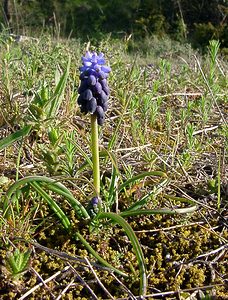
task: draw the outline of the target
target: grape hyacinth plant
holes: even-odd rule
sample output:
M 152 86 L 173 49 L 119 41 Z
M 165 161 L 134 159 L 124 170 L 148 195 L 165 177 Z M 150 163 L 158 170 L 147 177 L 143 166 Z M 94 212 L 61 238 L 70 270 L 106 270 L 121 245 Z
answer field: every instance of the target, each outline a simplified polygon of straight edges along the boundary
M 146 209 L 147 204 L 159 194 L 163 192 L 165 187 L 169 184 L 170 180 L 164 171 L 144 171 L 125 180 L 122 179 L 117 165 L 115 155 L 107 150 L 107 155 L 111 158 L 112 166 L 111 176 L 110 180 L 107 184 L 102 186 L 102 195 L 100 195 L 100 176 L 99 153 L 98 125 L 102 126 L 104 124 L 105 116 L 108 106 L 108 100 L 110 93 L 107 81 L 111 68 L 105 65 L 104 53 L 99 53 L 87 51 L 85 56 L 82 57 L 82 65 L 80 68 L 80 85 L 78 90 L 79 96 L 77 101 L 82 113 L 91 113 L 91 141 L 94 194 L 92 198 L 86 207 L 80 202 L 68 188 L 57 179 L 44 176 L 33 175 L 17 179 L 8 189 L 5 194 L 3 206 L 3 217 L 12 222 L 15 216 L 14 212 L 15 208 L 19 213 L 21 208 L 20 201 L 24 199 L 23 194 L 25 185 L 27 186 L 38 194 L 46 203 L 58 218 L 65 229 L 77 241 L 79 240 L 93 257 L 103 266 L 122 277 L 127 279 L 129 275 L 122 266 L 117 268 L 103 258 L 87 241 L 77 228 L 76 231 L 74 225 L 62 206 L 59 197 L 65 198 L 71 210 L 74 210 L 79 222 L 82 221 L 82 225 L 88 226 L 89 233 L 102 228 L 102 222 L 107 226 L 119 226 L 128 237 L 135 255 L 138 263 L 139 285 L 138 295 L 145 296 L 147 292 L 147 276 L 146 261 L 139 241 L 134 231 L 131 226 L 126 220 L 126 218 L 142 215 L 148 215 L 165 214 L 172 215 L 189 213 L 194 212 L 197 208 L 195 202 L 189 199 L 164 194 L 163 197 L 171 201 L 190 204 L 189 207 L 179 208 L 175 208 L 175 206 L 156 209 Z M 113 206 L 118 203 L 118 194 L 120 194 L 135 184 L 140 185 L 146 178 L 151 176 L 161 178 L 158 184 L 154 185 L 151 191 L 140 197 L 121 212 L 117 208 L 115 212 L 112 212 Z M 55 101 L 48 115 L 53 117 L 57 114 L 60 104 L 61 96 L 66 84 L 69 73 L 70 61 L 69 59 L 68 67 L 56 89 L 56 93 Z M 0 149 L 3 149 L 15 142 L 20 138 L 28 135 L 32 128 L 32 124 L 28 126 L 4 139 L 0 145 Z M 54 193 L 58 195 L 57 202 L 53 195 Z M 133 272 L 135 273 L 134 268 L 132 263 Z M 103 203 L 99 197 L 102 197 Z
M 98 125 L 103 126 L 105 118 L 105 113 L 108 108 L 108 99 L 110 92 L 107 81 L 108 76 L 111 70 L 111 68 L 105 65 L 104 53 L 100 53 L 98 56 L 96 52 L 87 51 L 85 56 L 82 59 L 83 66 L 80 67 L 80 78 L 81 82 L 78 90 L 79 96 L 77 101 L 82 113 L 91 113 L 91 140 L 92 144 L 91 148 L 92 150 L 93 170 L 94 186 L 96 193 L 99 198 L 100 190 L 100 178 L 99 155 Z

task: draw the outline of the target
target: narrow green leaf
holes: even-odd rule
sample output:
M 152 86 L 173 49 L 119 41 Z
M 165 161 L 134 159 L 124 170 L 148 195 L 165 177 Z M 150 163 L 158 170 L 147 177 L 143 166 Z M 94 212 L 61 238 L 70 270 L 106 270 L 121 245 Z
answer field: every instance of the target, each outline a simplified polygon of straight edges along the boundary
M 7 259 L 7 261 L 12 273 L 14 274 L 12 275 L 16 275 L 17 274 L 19 270 L 18 271 L 18 266 L 15 260 L 14 254 L 10 254 Z
M 0 151 L 7 147 L 11 145 L 15 142 L 19 140 L 27 135 L 28 135 L 31 130 L 32 126 L 30 125 L 26 125 L 21 129 L 0 140 Z
M 76 173 L 78 174 L 84 170 L 88 165 L 92 168 L 93 168 L 92 159 L 92 157 L 87 155 L 81 147 L 75 141 L 75 145 L 80 154 L 84 157 L 85 161 L 82 165 L 78 168 Z M 99 152 L 99 156 L 100 158 L 104 158 L 108 156 L 109 156 L 112 162 L 116 167 L 117 170 L 117 163 L 115 158 L 113 154 L 110 152 L 106 150 L 104 150 Z
M 105 218 L 110 219 L 122 227 L 130 240 L 132 244 L 132 246 L 135 252 L 138 262 L 140 274 L 140 295 L 146 295 L 147 283 L 146 269 L 144 257 L 141 247 L 137 238 L 133 230 L 129 224 L 119 215 L 114 213 L 108 212 L 100 212 L 95 218 L 96 220 L 103 219 Z
M 169 195 L 164 195 L 164 198 L 175 201 L 177 201 L 191 204 L 195 204 L 195 202 L 193 200 L 182 197 L 178 197 Z
M 90 245 L 83 237 L 79 232 L 76 232 L 75 235 L 76 238 L 79 239 L 86 248 L 100 263 L 106 267 L 110 268 L 112 270 L 116 273 L 122 276 L 127 277 L 129 276 L 125 273 L 121 271 L 114 267 L 102 258 Z
M 69 58 L 66 70 L 65 71 L 61 77 L 55 89 L 53 97 L 52 97 L 48 103 L 48 105 L 50 108 L 48 113 L 48 117 L 50 118 L 54 118 L 57 114 L 62 102 L 64 98 L 64 94 L 66 86 L 68 75 L 69 77 L 70 63 L 71 62 L 70 58 Z
M 61 188 L 55 185 L 47 185 L 48 189 L 53 191 L 60 195 L 64 196 L 68 201 L 79 217 L 83 217 L 87 219 L 90 218 L 87 211 L 81 203 L 73 197 L 73 195 L 68 193 Z
M 151 210 L 152 209 L 135 210 L 129 211 L 125 211 L 119 214 L 123 217 L 129 217 L 141 215 L 149 215 L 166 214 L 170 215 L 181 214 L 190 213 L 196 211 L 198 207 L 197 205 L 186 208 L 169 209 L 167 208 Z
M 133 177 L 126 181 L 122 184 L 119 187 L 119 191 L 120 191 L 131 184 L 132 183 L 133 183 L 140 179 L 144 178 L 148 176 L 155 176 L 167 178 L 167 177 L 166 173 L 165 173 L 161 171 L 153 171 L 149 172 L 144 172 Z
M 85 160 L 85 164 L 84 162 L 83 165 L 79 167 L 80 168 L 76 171 L 76 175 L 77 174 L 84 170 L 87 165 L 89 165 L 92 170 L 93 167 L 92 158 L 88 155 L 86 153 L 79 145 L 76 141 L 74 144 L 76 148 L 79 153 L 79 154 L 83 156 Z
M 137 201 L 124 211 L 131 211 L 140 209 L 141 207 L 146 205 L 150 199 L 155 197 L 160 193 L 162 192 L 165 186 L 167 186 L 170 181 L 169 179 L 166 179 L 162 181 L 157 185 L 155 186 L 154 187 L 152 191 L 148 193 L 139 200 Z
M 30 257 L 31 252 L 32 251 L 28 250 L 24 253 L 23 254 L 23 260 L 21 266 L 21 270 L 25 270 L 28 265 L 28 264 Z
M 116 186 L 118 181 L 119 175 L 118 177 L 118 173 L 114 165 L 112 165 L 112 172 L 111 179 L 108 191 L 108 200 L 107 202 L 109 207 L 113 206 L 112 205 L 116 200 L 117 195 Z
M 48 184 L 47 188 L 51 190 L 53 190 L 59 194 L 65 196 L 76 211 L 81 211 L 81 215 L 85 218 L 89 218 L 89 216 L 86 210 L 80 202 L 76 200 L 71 192 L 62 184 L 53 179 L 43 176 L 28 176 L 17 181 L 12 185 L 10 187 L 7 191 L 5 196 L 5 200 L 3 204 L 3 210 L 6 215 L 10 214 L 9 213 L 9 208 L 11 203 L 12 204 L 16 201 L 17 197 L 16 199 L 13 194 L 19 189 L 29 183 L 44 182 L 42 183 Z
M 67 216 L 66 215 L 59 206 L 52 198 L 52 197 L 47 194 L 39 185 L 37 182 L 30 182 L 30 184 L 44 199 L 48 203 L 50 207 L 60 220 L 63 225 L 67 231 L 68 230 L 69 230 L 71 226 L 71 224 Z

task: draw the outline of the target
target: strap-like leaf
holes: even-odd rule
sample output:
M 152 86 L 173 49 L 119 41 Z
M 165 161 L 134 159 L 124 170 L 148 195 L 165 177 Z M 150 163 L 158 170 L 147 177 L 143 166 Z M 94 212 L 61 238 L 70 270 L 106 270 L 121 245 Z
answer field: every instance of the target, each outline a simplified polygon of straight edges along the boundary
M 82 243 L 93 256 L 104 266 L 109 268 L 115 272 L 116 273 L 122 276 L 127 277 L 129 276 L 125 273 L 121 271 L 114 267 L 102 258 L 90 245 L 83 237 L 79 232 L 76 232 L 75 235 L 75 237 L 81 241 Z
M 90 218 L 86 210 L 80 202 L 76 200 L 70 191 L 62 184 L 53 179 L 43 176 L 28 176 L 17 181 L 12 185 L 10 187 L 6 193 L 5 198 L 5 200 L 3 204 L 3 210 L 6 215 L 9 214 L 9 204 L 13 203 L 15 202 L 15 198 L 13 196 L 14 192 L 29 183 L 33 183 L 40 182 L 48 184 L 47 188 L 51 189 L 49 190 L 54 190 L 55 192 L 65 196 L 70 203 L 72 207 L 77 211 L 75 212 L 81 211 L 81 215 L 85 218 Z
M 65 228 L 65 229 L 69 230 L 71 225 L 71 224 L 67 216 L 66 215 L 59 206 L 52 198 L 52 197 L 47 194 L 39 185 L 37 182 L 31 182 L 30 184 L 42 197 L 49 205 L 51 209 L 57 216 L 58 217 Z
M 145 264 L 144 257 L 141 247 L 137 238 L 133 230 L 129 224 L 119 215 L 115 213 L 107 212 L 102 212 L 97 215 L 95 219 L 103 219 L 105 218 L 110 219 L 122 227 L 130 240 L 138 261 L 140 274 L 140 295 L 146 295 L 147 283 L 146 268 Z
M 63 100 L 64 92 L 66 87 L 67 79 L 69 75 L 70 65 L 71 60 L 69 58 L 66 70 L 65 71 L 61 77 L 55 89 L 53 97 L 50 100 L 50 102 L 48 102 L 49 109 L 48 116 L 50 118 L 54 118 L 57 114 L 61 104 Z
M 187 208 L 183 208 L 171 209 L 166 208 L 160 209 L 153 209 L 155 210 L 149 209 L 137 210 L 129 211 L 125 211 L 119 214 L 123 217 L 128 217 L 142 215 L 147 215 L 166 214 L 171 215 L 178 214 L 182 214 L 189 213 L 193 212 L 197 210 L 198 206 L 195 205 Z
M 126 211 L 131 211 L 140 209 L 140 208 L 148 203 L 149 199 L 156 197 L 158 194 L 162 192 L 165 186 L 167 186 L 170 181 L 169 179 L 166 179 L 162 181 L 157 185 L 155 186 L 154 187 L 152 191 L 148 193 L 125 210 Z
M 32 126 L 30 125 L 26 125 L 21 129 L 0 140 L 0 150 L 2 150 L 17 141 L 29 134 L 29 133 L 31 130 Z
M 124 183 L 119 186 L 119 191 L 120 191 L 132 183 L 133 183 L 138 180 L 144 178 L 148 176 L 157 176 L 167 178 L 167 177 L 166 173 L 165 173 L 161 171 L 151 171 L 149 172 L 144 172 L 137 175 L 124 182 Z

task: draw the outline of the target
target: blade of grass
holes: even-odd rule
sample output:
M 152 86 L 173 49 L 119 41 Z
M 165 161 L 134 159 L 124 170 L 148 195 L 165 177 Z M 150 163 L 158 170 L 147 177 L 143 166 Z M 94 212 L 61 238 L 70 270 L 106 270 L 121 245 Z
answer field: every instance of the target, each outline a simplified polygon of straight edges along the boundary
M 137 210 L 129 211 L 125 211 L 121 213 L 120 212 L 120 216 L 125 217 L 129 217 L 141 215 L 149 215 L 166 214 L 170 215 L 181 214 L 190 213 L 196 211 L 198 208 L 199 207 L 195 205 L 187 208 L 167 209 L 165 208 L 152 210 L 150 209 Z
M 169 179 L 164 179 L 166 180 L 161 181 L 158 185 L 154 187 L 152 191 L 144 196 L 139 200 L 135 202 L 135 203 L 125 210 L 126 211 L 131 211 L 140 209 L 142 206 L 146 205 L 151 197 L 153 198 L 157 196 L 157 195 L 163 191 L 164 187 L 168 185 L 170 181 Z
M 79 232 L 76 232 L 75 235 L 76 239 L 79 239 L 86 248 L 98 261 L 99 262 L 106 267 L 110 268 L 112 270 L 116 273 L 124 277 L 128 277 L 129 276 L 125 273 L 121 271 L 114 267 L 102 258 L 90 245 Z
M 55 185 L 47 185 L 48 189 L 53 191 L 60 195 L 64 196 L 69 202 L 72 207 L 78 215 L 79 217 L 83 217 L 87 219 L 91 218 L 90 217 L 88 213 L 82 204 L 77 200 L 71 194 L 67 193 L 57 186 Z
M 45 192 L 40 186 L 37 182 L 30 182 L 30 184 L 40 195 L 49 205 L 50 207 L 60 220 L 63 225 L 65 229 L 69 231 L 71 224 L 67 216 L 66 215 L 59 206 L 52 198 L 52 197 Z
M 48 115 L 49 118 L 54 118 L 57 114 L 63 100 L 64 92 L 66 87 L 67 79 L 69 75 L 69 74 L 71 59 L 69 58 L 66 70 L 65 71 L 61 77 L 55 89 L 53 97 L 52 97 L 48 103 L 48 107 L 49 105 L 50 107 Z
M 3 204 L 3 211 L 7 216 L 8 212 L 9 204 L 16 202 L 15 201 L 14 197 L 12 197 L 15 191 L 16 191 L 26 184 L 33 182 L 43 182 L 47 184 L 49 189 L 53 188 L 57 188 L 56 189 L 55 191 L 64 196 L 66 196 L 72 206 L 75 210 L 81 210 L 81 214 L 86 218 L 90 218 L 86 210 L 81 204 L 80 202 L 76 200 L 70 191 L 62 184 L 53 179 L 43 176 L 28 176 L 17 181 L 12 185 L 10 187 L 7 191 L 5 196 L 5 200 Z
M 195 202 L 193 200 L 182 197 L 178 197 L 169 195 L 164 195 L 164 198 L 175 201 L 177 201 L 191 204 L 195 204 Z
M 21 129 L 0 140 L 0 151 L 16 142 L 17 141 L 26 136 L 29 134 L 32 128 L 32 126 L 30 125 L 26 125 Z
M 108 187 L 102 185 L 102 186 L 103 190 L 107 190 L 107 195 L 106 203 L 108 207 L 111 207 L 114 202 L 117 201 L 117 196 L 118 198 L 117 191 L 117 184 L 121 176 L 120 177 L 120 172 L 119 172 L 117 160 L 115 156 L 111 151 L 105 150 L 100 153 L 100 157 L 105 157 L 109 156 L 110 160 L 112 164 L 112 168 L 111 179 Z M 102 184 L 102 180 L 101 183 Z M 115 203 L 117 204 L 117 202 Z M 115 205 L 117 206 L 119 205 Z
M 137 238 L 133 230 L 129 224 L 119 215 L 114 213 L 108 212 L 100 212 L 95 218 L 96 220 L 103 219 L 110 219 L 122 227 L 130 240 L 133 248 L 135 252 L 136 257 L 138 261 L 140 276 L 140 295 L 144 295 L 146 294 L 147 286 L 147 282 L 146 269 L 144 257 L 141 247 Z
M 157 176 L 167 178 L 167 176 L 164 172 L 160 171 L 151 171 L 149 172 L 144 172 L 133 177 L 129 179 L 119 186 L 119 191 L 120 191 L 132 183 L 133 183 L 138 180 L 144 178 L 148 176 Z

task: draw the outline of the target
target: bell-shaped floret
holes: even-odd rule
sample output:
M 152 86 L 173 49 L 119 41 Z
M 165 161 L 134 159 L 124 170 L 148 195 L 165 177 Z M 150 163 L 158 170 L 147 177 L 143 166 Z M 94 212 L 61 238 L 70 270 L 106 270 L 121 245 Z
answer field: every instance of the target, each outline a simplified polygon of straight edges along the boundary
M 99 98 L 101 102 L 101 104 L 103 104 L 108 101 L 108 97 L 104 91 L 102 90 L 100 95 Z
M 83 79 L 81 82 L 81 83 L 78 89 L 78 93 L 80 94 L 86 90 L 87 88 L 88 90 L 88 84 L 87 79 Z
M 88 77 L 88 81 L 87 81 L 90 86 L 94 86 L 97 82 L 96 77 L 93 75 L 91 75 Z
M 104 124 L 105 118 L 106 117 L 101 118 L 97 117 L 97 121 L 98 125 L 102 126 Z
M 99 81 L 101 83 L 103 91 L 107 94 L 105 95 L 109 95 L 110 93 L 110 92 L 107 81 L 106 79 L 103 79 Z
M 83 113 L 87 114 L 88 112 L 87 106 L 87 102 L 84 102 L 82 106 L 80 108 L 81 113 Z
M 96 114 L 98 118 L 103 118 L 104 116 L 104 110 L 103 109 L 99 104 L 96 109 Z
M 88 101 L 87 102 L 87 108 L 88 112 L 92 113 L 92 114 L 96 111 L 97 107 L 97 102 L 95 98 L 93 97 Z
M 89 100 L 93 97 L 92 91 L 90 89 L 86 89 L 82 94 L 83 99 L 88 101 Z
M 105 113 L 108 109 L 108 102 L 105 102 L 102 106 L 102 107 Z
M 96 94 L 100 94 L 102 91 L 102 87 L 100 83 L 98 82 L 96 82 L 95 86 L 93 88 L 94 93 Z

